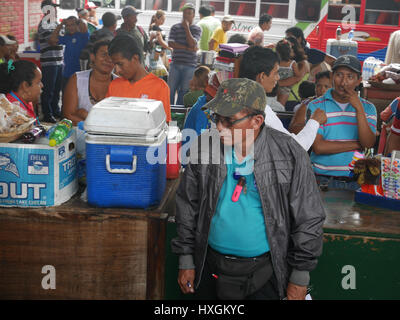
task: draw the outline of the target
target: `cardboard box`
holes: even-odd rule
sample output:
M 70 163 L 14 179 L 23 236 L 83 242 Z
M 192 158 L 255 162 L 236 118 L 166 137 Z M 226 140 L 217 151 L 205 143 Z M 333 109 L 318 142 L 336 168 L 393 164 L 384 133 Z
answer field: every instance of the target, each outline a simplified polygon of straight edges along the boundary
M 37 144 L 0 143 L 0 206 L 13 207 L 42 207 L 58 205 L 69 200 L 78 190 L 78 185 L 76 165 L 76 134 L 74 130 L 72 135 L 61 144 L 55 147 L 48 146 L 48 139 L 44 138 L 39 139 Z

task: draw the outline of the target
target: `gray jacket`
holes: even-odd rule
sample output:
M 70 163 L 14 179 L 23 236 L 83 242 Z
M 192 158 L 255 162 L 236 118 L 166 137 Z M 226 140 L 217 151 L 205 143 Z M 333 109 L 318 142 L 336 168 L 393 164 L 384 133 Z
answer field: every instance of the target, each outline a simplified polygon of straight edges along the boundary
M 308 155 L 300 145 L 291 137 L 264 125 L 254 144 L 254 173 L 261 199 L 274 271 L 278 282 L 279 295 L 283 299 L 289 281 L 298 285 L 309 285 L 309 273 L 317 266 L 317 258 L 322 252 L 323 225 L 325 214 L 319 191 Z M 190 161 L 185 170 L 176 195 L 176 212 L 177 238 L 172 239 L 172 251 L 180 256 L 179 269 L 196 269 L 195 288 L 199 285 L 207 251 L 209 230 L 212 217 L 216 209 L 218 198 L 227 173 L 223 152 L 217 130 L 212 130 L 202 134 L 202 148 L 198 148 L 199 140 L 195 141 L 191 148 Z

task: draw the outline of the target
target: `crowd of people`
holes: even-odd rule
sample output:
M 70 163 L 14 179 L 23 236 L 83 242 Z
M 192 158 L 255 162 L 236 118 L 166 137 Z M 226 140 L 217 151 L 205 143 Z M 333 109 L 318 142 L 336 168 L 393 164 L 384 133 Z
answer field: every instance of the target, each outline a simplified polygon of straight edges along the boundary
M 5 93 L 10 101 L 18 102 L 30 117 L 38 118 L 34 106 L 40 101 L 44 122 L 54 123 L 63 116 L 76 124 L 85 119 L 92 106 L 106 97 L 148 98 L 162 101 L 167 122 L 171 122 L 171 105 L 184 105 L 191 108 L 184 127 L 195 130 L 197 134 L 210 135 L 209 149 L 191 153 L 177 195 L 177 238 L 172 241 L 173 250 L 180 256 L 178 283 L 184 293 L 195 292 L 201 298 L 239 298 L 272 299 L 284 298 L 304 299 L 309 281 L 309 272 L 315 268 L 322 246 L 322 226 L 325 215 L 317 185 L 355 191 L 359 186 L 350 175 L 349 167 L 354 151 L 375 147 L 378 114 L 373 104 L 360 97 L 358 91 L 361 81 L 361 65 L 356 57 L 345 55 L 337 59 L 319 50 L 310 48 L 301 29 L 297 27 L 288 28 L 284 37 L 277 43 L 264 43 L 264 33 L 271 29 L 272 16 L 261 14 L 258 26 L 250 32 L 248 39 L 236 33 L 228 40 L 227 34 L 235 20 L 229 16 L 217 19 L 211 6 L 200 7 L 200 21 L 195 25 L 195 6 L 189 2 L 182 7 L 182 21 L 172 26 L 167 38 L 162 29 L 166 14 L 160 10 L 153 15 L 148 33 L 136 23 L 140 11 L 128 5 L 121 12 L 123 22 L 117 30 L 118 17 L 109 11 L 102 15 L 103 28 L 99 29 L 94 6 L 90 1 L 87 7 L 77 10 L 78 17 L 72 16 L 49 28 L 41 22 L 38 27 L 41 69 L 29 61 L 18 60 L 18 44 L 12 36 L 0 36 L 0 93 Z M 218 45 L 227 42 L 249 43 L 249 48 L 242 54 L 238 78 L 220 82 L 207 66 L 198 66 L 197 50 L 218 50 Z M 200 165 L 193 160 L 214 156 L 215 140 L 210 138 L 217 132 L 223 144 L 233 146 L 234 152 L 221 155 L 223 161 L 218 165 Z M 400 137 L 400 110 L 398 101 L 385 111 L 393 118 L 392 135 Z M 275 111 L 293 111 L 294 115 L 289 126 L 283 124 Z M 51 0 L 43 0 L 41 8 L 58 7 Z M 227 139 L 232 130 L 240 130 L 239 138 Z M 247 152 L 249 144 L 254 144 L 254 155 Z M 252 130 L 252 138 L 247 137 L 246 130 Z M 172 52 L 170 64 L 166 52 Z M 237 275 L 229 274 L 236 269 Z M 62 108 L 59 102 L 62 95 Z

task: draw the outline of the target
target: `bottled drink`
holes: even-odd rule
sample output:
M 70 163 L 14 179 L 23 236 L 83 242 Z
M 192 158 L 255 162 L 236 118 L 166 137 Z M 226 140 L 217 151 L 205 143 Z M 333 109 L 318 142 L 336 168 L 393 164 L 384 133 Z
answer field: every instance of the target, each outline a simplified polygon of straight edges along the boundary
M 40 137 L 45 135 L 46 131 L 44 127 L 40 125 L 36 127 L 35 127 L 29 131 L 23 134 L 21 138 L 22 142 L 27 143 L 34 143 L 36 139 Z
M 72 121 L 71 121 L 67 119 L 64 119 L 60 121 L 60 122 L 56 127 L 52 133 L 49 138 L 49 146 L 54 146 L 58 145 L 64 141 L 68 135 L 72 128 Z
M 354 31 L 352 28 L 348 35 L 348 40 L 353 40 L 354 36 Z
M 339 25 L 336 30 L 336 40 L 340 40 L 342 31 L 340 25 Z

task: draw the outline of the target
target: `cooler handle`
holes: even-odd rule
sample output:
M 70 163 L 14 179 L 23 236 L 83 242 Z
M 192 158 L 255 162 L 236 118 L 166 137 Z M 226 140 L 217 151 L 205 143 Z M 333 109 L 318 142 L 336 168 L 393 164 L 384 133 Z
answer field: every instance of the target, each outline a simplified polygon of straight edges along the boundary
M 110 156 L 108 153 L 106 156 L 106 168 L 108 172 L 113 173 L 117 173 L 130 174 L 135 172 L 136 171 L 137 161 L 137 156 L 135 155 L 132 156 L 132 169 L 121 169 L 123 168 L 117 169 L 119 168 L 112 169 L 110 163 Z

